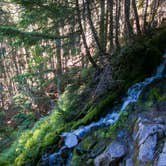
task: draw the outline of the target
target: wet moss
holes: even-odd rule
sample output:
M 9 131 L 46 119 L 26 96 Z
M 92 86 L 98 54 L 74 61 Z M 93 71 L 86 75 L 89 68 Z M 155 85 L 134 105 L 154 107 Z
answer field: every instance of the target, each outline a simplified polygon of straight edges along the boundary
M 144 88 L 143 92 L 142 92 L 140 97 L 138 101 L 140 105 L 141 103 L 148 104 L 148 102 L 150 107 L 152 104 L 159 103 L 166 100 L 166 80 L 165 78 L 161 78 L 161 79 L 156 80 L 146 87 Z
M 119 95 L 120 97 L 124 92 L 126 88 L 123 86 L 120 87 L 117 87 L 117 89 L 106 94 L 101 97 L 96 103 L 97 104 L 92 104 L 94 105 L 90 107 L 86 113 L 86 115 L 81 119 L 74 124 L 72 128 L 76 128 L 81 125 L 85 125 L 93 121 L 95 121 L 99 119 L 99 118 L 109 112 L 106 111 L 110 111 L 108 109 L 113 107 L 113 106 L 116 102 L 120 101 Z

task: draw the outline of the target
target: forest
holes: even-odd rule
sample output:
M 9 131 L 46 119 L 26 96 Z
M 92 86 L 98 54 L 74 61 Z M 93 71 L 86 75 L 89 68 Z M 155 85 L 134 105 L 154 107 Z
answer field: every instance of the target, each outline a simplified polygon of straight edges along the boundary
M 166 0 L 161 0 L 0 0 L 0 166 L 166 166 Z

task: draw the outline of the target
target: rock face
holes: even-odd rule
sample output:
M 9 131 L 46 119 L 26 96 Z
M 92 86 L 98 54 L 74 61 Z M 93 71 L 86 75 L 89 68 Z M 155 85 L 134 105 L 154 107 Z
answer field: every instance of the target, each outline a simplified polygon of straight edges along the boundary
M 161 117 L 149 117 L 140 116 L 136 121 L 133 128 L 132 135 L 129 142 L 127 140 L 125 145 L 120 142 L 116 141 L 112 142 L 101 155 L 97 156 L 94 161 L 94 165 L 97 166 L 107 166 L 111 165 L 120 166 L 120 165 L 125 166 L 166 166 L 166 139 L 164 146 L 162 144 L 162 143 L 165 138 L 166 127 L 164 123 L 164 119 Z M 156 152 L 158 152 L 161 151 L 160 155 Z M 160 147 L 163 147 L 161 150 L 160 151 Z M 124 139 L 124 137 L 121 138 Z
M 125 156 L 126 152 L 126 148 L 122 143 L 118 142 L 112 142 L 105 151 L 105 152 L 100 155 L 95 159 L 94 164 L 96 166 L 108 166 L 112 163 L 116 162 L 117 161 L 123 157 Z
M 166 141 L 165 141 L 162 152 L 160 153 L 158 161 L 157 166 L 166 166 Z
M 137 123 L 136 121 L 135 132 L 133 138 L 134 142 L 136 143 L 136 147 L 137 147 L 139 151 L 138 152 L 138 156 L 137 160 L 141 163 L 143 163 L 153 161 L 154 157 L 154 155 L 157 144 L 159 137 L 162 137 L 164 134 L 165 128 L 164 124 L 160 124 L 159 122 L 161 122 L 161 118 L 160 121 L 158 119 L 150 120 L 149 120 L 145 118 L 138 118 Z

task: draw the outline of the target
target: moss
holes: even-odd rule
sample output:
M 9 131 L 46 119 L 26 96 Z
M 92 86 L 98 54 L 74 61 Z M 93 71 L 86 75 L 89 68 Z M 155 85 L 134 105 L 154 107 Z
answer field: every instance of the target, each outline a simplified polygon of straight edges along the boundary
M 95 138 L 91 137 L 93 136 L 89 136 L 85 138 L 84 138 L 79 145 L 79 147 L 80 153 L 85 152 L 86 152 L 90 151 L 93 146 L 96 142 Z
M 0 165 L 4 165 L 4 161 L 7 161 L 8 165 L 12 164 L 10 163 L 15 163 L 15 165 L 18 165 L 33 164 L 35 163 L 37 158 L 41 153 L 42 149 L 51 144 L 57 140 L 57 138 L 62 131 L 67 130 L 65 129 L 71 125 L 65 125 L 64 121 L 60 118 L 59 114 L 55 111 L 51 115 L 47 117 L 42 119 L 36 123 L 32 130 L 28 130 L 23 132 L 11 147 L 7 150 L 0 154 Z M 10 158 L 10 160 L 7 159 Z
M 76 150 L 74 150 L 72 159 L 70 164 L 71 166 L 75 166 L 79 164 L 81 166 L 80 164 L 82 163 L 80 156 L 77 154 Z
M 140 105 L 141 103 L 148 106 L 149 105 L 150 107 L 153 103 L 156 104 L 154 103 L 159 103 L 166 100 L 166 80 L 165 78 L 161 78 L 161 79 L 156 80 L 146 87 L 144 89 L 138 101 Z
M 152 75 L 152 74 L 160 62 L 161 62 L 164 51 L 166 47 L 166 30 L 162 30 L 158 31 L 154 31 L 151 35 L 152 36 L 139 36 L 135 37 L 134 42 L 133 41 L 122 47 L 120 51 L 118 50 L 119 53 L 115 54 L 112 58 L 111 66 L 112 66 L 113 79 L 118 80 L 124 80 L 126 84 L 131 83 L 129 84 L 136 82 L 141 81 L 146 77 Z
M 91 122 L 92 121 L 98 120 L 102 115 L 106 114 L 107 109 L 105 108 L 112 107 L 114 102 L 117 100 L 118 96 L 122 93 L 122 89 L 117 89 L 117 90 L 113 92 L 110 94 L 104 95 L 96 105 L 91 107 L 87 112 L 85 116 L 80 120 L 75 123 L 72 128 L 76 128 L 81 125 L 85 125 Z

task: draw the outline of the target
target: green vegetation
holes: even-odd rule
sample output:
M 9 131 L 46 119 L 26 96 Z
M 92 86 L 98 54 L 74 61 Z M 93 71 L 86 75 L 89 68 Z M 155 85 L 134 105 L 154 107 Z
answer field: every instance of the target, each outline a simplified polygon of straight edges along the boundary
M 50 154 L 61 148 L 64 141 L 60 136 L 61 133 L 76 129 L 82 125 L 86 125 L 97 121 L 109 112 L 112 107 L 119 111 L 119 104 L 123 96 L 129 87 L 135 83 L 143 80 L 151 75 L 163 59 L 164 52 L 166 47 L 166 34 L 164 19 L 164 15 L 160 15 L 160 20 L 158 16 L 161 9 L 156 2 L 129 0 L 122 1 L 118 0 L 107 1 L 105 0 L 93 1 L 87 0 L 85 4 L 83 0 L 58 1 L 42 0 L 10 0 L 12 1 L 1 0 L 0 5 L 0 114 L 0 166 L 29 166 L 38 165 L 41 160 L 42 153 Z M 79 139 L 79 144 L 74 148 L 71 166 L 79 166 L 92 165 L 94 157 L 100 154 L 111 141 L 117 138 L 118 132 L 124 128 L 128 133 L 131 129 L 128 123 L 132 124 L 135 119 L 134 115 L 138 112 L 150 110 L 150 107 L 166 101 L 166 95 L 165 78 L 154 81 L 151 85 L 146 87 L 137 103 L 129 105 L 125 111 L 121 113 L 117 122 L 111 126 L 97 127 L 85 135 L 84 138 Z M 125 26 L 119 26 L 122 21 Z M 62 155 L 62 161 L 66 157 Z
M 118 70 L 114 73 L 119 77 L 116 79 L 124 79 L 129 83 L 128 85 L 123 82 L 118 85 L 114 86 L 109 92 L 99 97 L 94 101 L 89 97 L 85 90 L 92 86 L 88 81 L 88 87 L 84 86 L 74 90 L 74 86 L 69 86 L 57 102 L 57 106 L 53 112 L 49 116 L 42 118 L 36 123 L 32 129 L 26 130 L 19 134 L 18 135 L 18 139 L 7 149 L 0 154 L 0 165 L 9 165 L 13 163 L 16 165 L 35 164 L 38 158 L 46 147 L 54 143 L 55 144 L 59 139 L 59 135 L 61 132 L 70 130 L 97 120 L 102 116 L 107 113 L 107 108 L 112 106 L 120 101 L 120 97 L 126 90 L 131 83 L 140 80 L 142 80 L 145 76 L 151 74 L 142 72 L 145 71 L 147 66 L 142 64 L 146 58 L 150 55 L 149 49 L 146 48 L 137 44 L 133 46 L 129 46 L 122 48 L 122 51 L 116 60 L 113 67 L 116 65 L 124 63 L 125 69 L 129 71 L 123 71 L 123 67 Z M 96 150 L 97 143 L 105 140 L 107 144 L 103 144 L 103 148 L 111 141 L 107 141 L 109 139 L 111 140 L 116 138 L 116 131 L 123 128 L 127 127 L 125 122 L 126 122 L 128 118 L 128 112 L 123 112 L 120 116 L 119 120 L 113 125 L 109 128 L 103 129 L 99 129 L 95 131 L 81 143 L 82 149 L 91 150 L 94 148 Z M 23 130 L 27 127 L 31 127 L 34 122 L 34 115 L 30 113 L 26 114 L 21 112 L 12 118 L 21 125 L 17 125 L 19 130 Z M 161 91 L 157 88 L 153 88 L 150 93 L 147 99 L 152 100 L 155 98 L 155 100 L 160 101 L 165 100 L 164 96 L 160 96 Z M 15 96 L 14 101 L 16 106 L 23 106 L 23 111 L 28 107 L 28 103 L 24 97 L 25 96 Z M 157 60 L 154 60 L 154 64 L 149 66 L 150 71 L 154 71 L 153 70 L 160 61 L 161 57 L 161 53 L 157 54 Z M 74 156 L 71 163 L 75 163 L 77 162 L 81 163 L 82 161 L 74 150 Z M 87 99 L 91 99 L 91 101 L 85 100 L 80 108 L 81 97 L 87 95 Z M 82 74 L 82 79 L 86 76 L 88 71 L 84 70 Z M 93 135 L 95 136 L 96 141 L 89 141 Z M 141 65 L 142 70 L 138 70 Z M 126 57 L 128 59 L 125 64 Z M 127 78 L 126 73 L 129 73 Z M 90 159 L 87 161 L 91 163 Z M 130 71 L 131 68 L 135 69 Z M 139 74 L 142 77 L 138 77 Z M 138 56 L 140 56 L 138 61 Z M 129 63 L 128 61 L 132 61 Z M 89 103 L 85 105 L 85 103 Z

